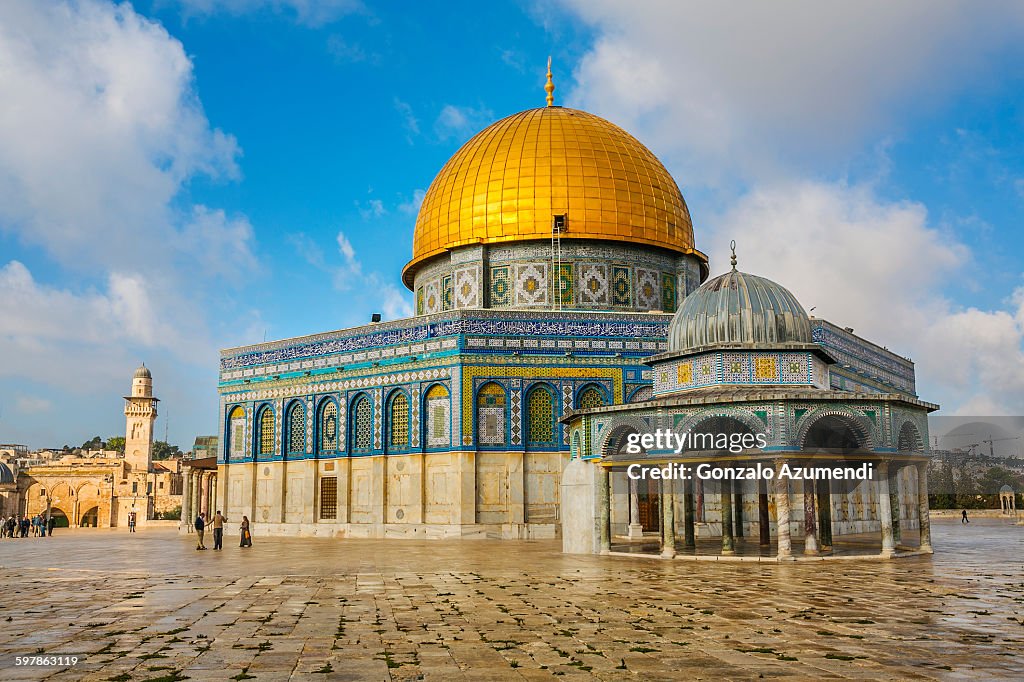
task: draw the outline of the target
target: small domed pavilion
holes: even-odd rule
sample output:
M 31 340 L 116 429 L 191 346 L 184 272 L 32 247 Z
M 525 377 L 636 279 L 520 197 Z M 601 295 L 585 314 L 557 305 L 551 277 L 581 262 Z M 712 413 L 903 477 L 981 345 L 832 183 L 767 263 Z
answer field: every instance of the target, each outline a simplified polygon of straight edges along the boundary
M 888 557 L 907 550 L 931 551 L 927 493 L 927 414 L 938 407 L 906 394 L 836 390 L 829 374 L 836 360 L 813 338 L 811 319 L 792 292 L 773 281 L 737 270 L 734 250 L 731 270 L 704 283 L 685 299 L 669 324 L 667 351 L 647 359 L 653 374 L 653 395 L 647 402 L 580 409 L 564 419 L 570 430 L 573 457 L 563 478 L 563 541 L 566 552 L 607 552 L 624 549 L 634 552 L 657 541 L 661 555 L 707 554 L 710 547 L 722 555 L 791 557 L 796 546 L 801 555 L 839 554 L 833 539 L 843 535 L 856 536 L 858 548 L 841 552 L 872 553 L 865 541 L 871 533 L 880 538 L 880 555 Z M 902 531 L 919 529 L 916 547 Z M 815 478 L 795 476 L 814 469 Z M 714 538 L 715 545 L 697 539 Z

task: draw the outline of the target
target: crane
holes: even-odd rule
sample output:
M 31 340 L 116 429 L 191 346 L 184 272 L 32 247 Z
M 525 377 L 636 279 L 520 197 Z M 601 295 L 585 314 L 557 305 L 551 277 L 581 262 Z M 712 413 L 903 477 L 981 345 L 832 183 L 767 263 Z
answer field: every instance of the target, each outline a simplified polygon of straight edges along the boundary
M 993 439 L 991 433 L 988 439 L 984 439 L 980 442 L 984 443 L 988 443 L 990 448 L 990 457 L 994 457 L 994 449 L 993 445 L 995 441 L 996 442 L 1018 440 L 1022 437 L 1019 436 L 1015 437 L 1010 437 L 995 439 Z

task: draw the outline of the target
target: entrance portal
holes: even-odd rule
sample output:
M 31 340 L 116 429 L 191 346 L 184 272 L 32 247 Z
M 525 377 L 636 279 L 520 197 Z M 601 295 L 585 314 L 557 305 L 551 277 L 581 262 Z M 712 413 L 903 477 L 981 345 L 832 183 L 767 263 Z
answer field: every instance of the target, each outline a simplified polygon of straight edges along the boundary
M 660 499 L 659 482 L 645 478 L 637 481 L 637 498 L 640 523 L 644 532 L 660 532 Z
M 86 511 L 81 517 L 79 525 L 82 527 L 98 527 L 98 507 L 94 506 Z

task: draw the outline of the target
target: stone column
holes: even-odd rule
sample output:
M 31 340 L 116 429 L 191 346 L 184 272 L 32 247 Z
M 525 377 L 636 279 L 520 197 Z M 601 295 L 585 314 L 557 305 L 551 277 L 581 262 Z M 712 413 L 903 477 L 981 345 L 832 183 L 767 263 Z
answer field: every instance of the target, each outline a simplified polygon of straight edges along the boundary
M 804 555 L 815 555 L 819 554 L 818 545 L 816 535 L 816 517 L 814 481 L 810 480 L 803 480 L 803 495 L 805 538 Z
M 878 508 L 881 526 L 881 535 L 882 545 L 881 556 L 886 557 L 891 557 L 895 555 L 895 540 L 893 532 L 889 484 L 889 462 L 883 461 L 877 466 L 879 492 Z
M 892 515 L 894 541 L 898 545 L 901 541 L 901 529 L 900 518 L 901 514 L 900 495 L 900 468 L 896 467 L 890 467 L 890 504 Z
M 599 544 L 599 550 L 601 554 L 609 554 L 611 546 L 610 501 L 610 478 L 608 468 L 598 465 L 597 504 Z
M 634 479 L 628 479 L 629 501 L 629 522 L 627 536 L 630 539 L 637 539 L 642 538 L 643 534 L 642 525 L 639 520 L 638 481 Z
M 185 529 L 190 529 L 191 519 L 192 519 L 191 512 L 191 496 L 192 492 L 191 479 L 191 467 L 183 467 L 182 474 L 182 498 L 181 521 Z
M 820 550 L 829 552 L 832 548 L 831 503 L 831 481 L 826 479 L 817 482 L 817 492 L 816 492 L 818 512 L 818 526 Z
M 741 490 L 740 490 L 742 483 L 733 483 L 734 492 L 733 500 L 734 534 L 736 538 L 740 538 L 744 537 L 743 522 L 743 499 Z
M 684 546 L 688 549 L 695 549 L 695 518 L 694 483 L 692 479 L 687 479 L 684 483 Z
M 197 469 L 191 472 L 193 477 L 192 486 L 192 495 L 191 516 L 193 520 L 201 513 L 201 492 L 202 470 Z
M 758 509 L 759 531 L 759 545 L 762 547 L 770 547 L 770 518 L 768 498 L 768 482 L 761 478 L 758 482 Z
M 661 488 L 662 486 L 661 506 L 662 514 L 662 556 L 666 558 L 672 558 L 676 555 L 675 546 L 676 539 L 675 532 L 675 520 L 674 497 L 671 479 L 662 480 Z
M 201 480 L 201 493 L 202 497 L 201 506 L 201 511 L 209 517 L 211 512 L 209 508 L 209 497 L 211 477 L 209 472 L 204 471 Z
M 933 549 L 931 541 L 928 490 L 928 462 L 921 462 L 916 464 L 918 483 L 917 499 L 918 505 L 920 537 L 920 549 L 925 552 L 932 553 Z
M 212 514 L 217 508 L 217 494 L 218 472 L 211 472 L 210 476 L 209 491 L 209 508 Z
M 776 463 L 775 488 L 778 558 L 789 558 L 792 553 L 790 526 L 789 480 L 780 478 L 783 462 Z
M 724 479 L 721 483 L 720 495 L 720 499 L 722 522 L 722 554 L 734 554 L 734 548 L 732 506 L 732 482 Z

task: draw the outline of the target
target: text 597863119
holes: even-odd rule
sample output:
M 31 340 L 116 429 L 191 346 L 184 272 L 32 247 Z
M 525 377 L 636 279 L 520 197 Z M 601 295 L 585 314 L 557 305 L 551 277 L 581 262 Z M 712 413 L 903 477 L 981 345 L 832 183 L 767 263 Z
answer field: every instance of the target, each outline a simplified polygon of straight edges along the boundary
M 15 656 L 15 666 L 41 666 L 45 667 L 66 666 L 73 666 L 77 664 L 79 660 L 78 655 L 32 655 L 28 656 Z

